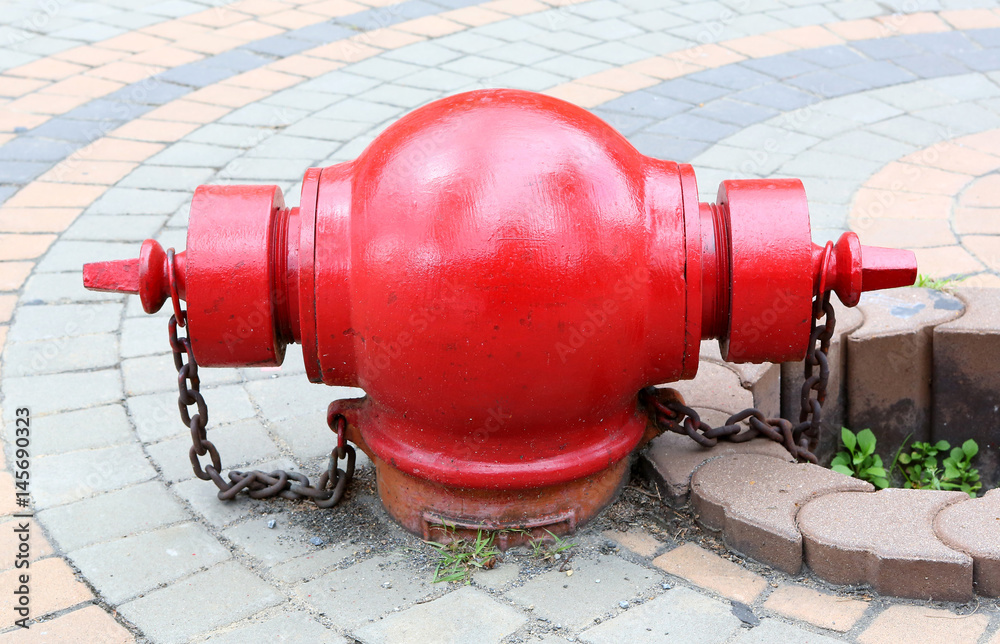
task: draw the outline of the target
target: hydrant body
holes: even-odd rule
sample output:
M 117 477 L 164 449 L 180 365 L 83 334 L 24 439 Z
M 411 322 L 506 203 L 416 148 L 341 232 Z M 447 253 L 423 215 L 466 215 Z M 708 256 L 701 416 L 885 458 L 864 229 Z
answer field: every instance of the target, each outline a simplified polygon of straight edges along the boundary
M 186 300 L 193 353 L 202 366 L 277 365 L 288 342 L 301 342 L 309 380 L 364 389 L 365 399 L 333 403 L 349 422 L 351 436 L 374 460 L 385 507 L 409 530 L 427 535 L 434 525 L 571 531 L 611 501 L 627 475 L 629 456 L 651 435 L 635 394 L 644 387 L 695 376 L 702 338 L 720 338 L 725 358 L 738 362 L 801 360 L 808 344 L 813 295 L 832 288 L 851 306 L 862 291 L 912 283 L 916 270 L 911 253 L 862 247 L 851 233 L 825 249 L 811 244 L 805 193 L 797 180 L 724 181 L 716 204 L 700 203 L 692 167 L 643 156 L 602 120 L 568 103 L 529 92 L 490 90 L 459 95 L 422 107 L 391 126 L 355 161 L 306 172 L 299 208 L 286 208 L 277 187 L 220 186 L 199 188 L 192 203 L 187 250 L 176 258 L 174 289 Z M 139 292 L 148 311 L 157 309 L 169 294 L 167 259 L 148 241 L 139 260 L 87 265 L 85 279 L 89 288 Z

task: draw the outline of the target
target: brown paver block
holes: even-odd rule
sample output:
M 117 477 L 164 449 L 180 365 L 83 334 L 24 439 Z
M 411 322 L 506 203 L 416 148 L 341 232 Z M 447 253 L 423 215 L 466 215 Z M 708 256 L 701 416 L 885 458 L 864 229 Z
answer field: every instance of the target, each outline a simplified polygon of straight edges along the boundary
M 828 361 L 830 372 L 827 389 L 827 397 L 823 407 L 823 420 L 815 453 L 823 463 L 838 450 L 841 430 L 846 421 L 847 401 L 845 372 L 847 364 L 847 337 L 864 323 L 864 317 L 860 309 L 844 307 L 835 296 L 832 300 L 836 319 L 835 331 L 828 354 Z M 781 417 L 798 420 L 801 407 L 801 391 L 804 380 L 804 365 L 800 363 L 783 363 L 781 367 Z
M 771 593 L 762 606 L 788 618 L 807 622 L 821 628 L 843 632 L 849 631 L 865 613 L 869 604 L 863 601 L 841 597 L 818 591 L 804 586 L 784 584 Z
M 699 586 L 713 591 L 725 597 L 751 605 L 767 586 L 766 579 L 734 563 L 691 543 L 687 543 L 659 556 L 653 560 L 653 564 L 669 573 L 685 579 Z
M 946 610 L 917 606 L 896 605 L 889 608 L 876 617 L 870 626 L 861 633 L 857 640 L 860 644 L 898 644 L 902 642 L 909 644 L 933 644 L 944 642 L 951 644 L 975 644 L 985 631 L 990 618 L 983 614 L 960 616 Z
M 736 551 L 791 574 L 797 574 L 802 566 L 802 537 L 796 524 L 796 517 L 801 507 L 811 500 L 830 493 L 850 491 L 869 492 L 874 490 L 871 484 L 809 463 L 791 463 L 770 457 L 751 454 L 741 454 L 722 457 L 705 464 L 695 472 L 691 480 L 692 502 L 700 523 L 713 530 L 721 530 L 728 546 Z
M 794 460 L 788 451 L 781 445 L 768 439 L 760 438 L 742 443 L 719 442 L 714 448 L 704 448 L 687 436 L 666 431 L 650 443 L 640 456 L 640 465 L 645 473 L 654 483 L 668 504 L 676 507 L 687 502 L 692 474 L 706 461 L 726 455 L 745 453 L 761 454 L 788 461 Z M 703 421 L 714 427 L 724 424 L 731 414 L 709 409 L 697 409 Z
M 989 491 L 981 498 L 965 501 L 948 506 L 937 515 L 934 524 L 936 534 L 943 543 L 973 557 L 973 574 L 975 589 L 979 594 L 994 597 L 1000 597 L 1000 488 Z
M 964 602 L 972 598 L 972 557 L 947 547 L 935 537 L 933 527 L 934 518 L 944 507 L 969 498 L 962 492 L 897 489 L 892 488 L 873 493 L 844 492 L 827 495 L 806 504 L 798 514 L 798 524 L 804 539 L 805 562 L 819 577 L 836 584 L 871 584 L 877 592 L 892 596 Z
M 625 532 L 614 530 L 610 530 L 603 532 L 604 536 L 617 542 L 622 546 L 639 555 L 645 557 L 652 557 L 662 544 L 651 535 L 640 529 L 631 529 Z
M 996 364 L 1000 353 L 1000 293 L 997 289 L 962 288 L 955 291 L 966 307 L 963 316 L 934 328 L 933 355 L 934 377 L 932 385 L 933 401 L 932 435 L 935 440 L 948 440 L 954 448 L 969 438 L 976 440 L 980 449 L 974 463 L 985 480 L 995 480 L 1000 474 L 1000 434 L 996 429 L 1000 420 L 1000 412 L 996 405 L 996 392 L 1000 390 L 1000 372 Z
M 931 416 L 932 348 L 933 327 L 960 316 L 964 307 L 957 298 L 939 291 L 917 288 L 903 288 L 864 294 L 859 305 L 865 317 L 865 323 L 849 336 L 847 386 L 848 406 L 847 425 L 856 431 L 869 427 L 875 432 L 885 456 L 911 434 L 913 441 L 925 441 L 930 438 Z
M 0 589 L 4 590 L 0 603 L 0 608 L 4 615 L 13 615 L 18 596 L 13 593 L 21 584 L 19 577 L 25 573 L 29 576 L 28 586 L 31 592 L 31 618 L 38 618 L 53 612 L 62 610 L 93 599 L 93 595 L 83 583 L 77 581 L 74 574 L 65 561 L 58 557 L 51 557 L 31 564 L 28 569 L 12 569 L 0 574 Z
M 91 605 L 65 614 L 51 620 L 35 624 L 28 629 L 18 629 L 0 635 L 0 644 L 55 644 L 81 641 L 81 634 L 86 633 L 87 644 L 127 644 L 135 641 L 134 637 L 100 607 Z

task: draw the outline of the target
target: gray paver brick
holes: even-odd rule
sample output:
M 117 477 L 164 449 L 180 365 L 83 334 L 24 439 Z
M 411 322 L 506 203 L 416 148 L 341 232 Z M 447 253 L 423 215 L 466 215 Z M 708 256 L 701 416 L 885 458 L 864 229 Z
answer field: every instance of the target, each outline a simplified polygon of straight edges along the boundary
M 166 326 L 163 320 L 158 316 L 146 316 L 148 317 L 126 318 L 121 324 L 121 349 L 122 357 L 127 358 L 156 354 L 161 354 L 170 347 L 164 345 L 164 330 Z
M 253 419 L 235 424 L 219 427 L 213 421 L 207 430 L 207 436 L 225 457 L 225 467 L 230 468 L 237 468 L 279 456 L 278 450 L 257 420 Z M 188 435 L 182 435 L 177 438 L 169 440 L 147 447 L 147 452 L 156 462 L 164 479 L 170 481 L 184 480 L 194 476 L 189 457 L 189 449 L 192 441 Z M 183 428 L 179 420 L 176 427 Z M 207 455 L 203 460 L 208 461 Z
M 306 460 L 329 455 L 335 443 L 335 437 L 320 414 L 316 413 L 286 418 L 272 421 L 269 419 L 268 426 L 291 450 L 295 457 L 301 460 Z
M 156 473 L 136 443 L 92 450 L 83 450 L 36 458 L 33 464 L 35 478 L 46 481 L 46 485 L 37 487 L 33 493 L 36 508 L 45 508 L 72 502 L 97 494 L 151 479 Z
M 254 500 L 245 495 L 238 495 L 234 500 L 226 502 L 220 501 L 217 496 L 218 491 L 213 483 L 194 478 L 174 484 L 171 489 L 190 505 L 192 509 L 213 525 L 220 527 L 226 526 L 244 519 L 254 513 L 259 514 L 268 506 L 267 502 Z M 278 468 L 291 470 L 295 469 L 294 465 L 286 461 L 277 463 L 275 467 L 265 468 L 269 470 Z
M 537 69 L 523 67 L 489 78 L 491 85 L 533 91 L 541 91 L 566 81 L 567 78 Z
M 340 144 L 320 139 L 292 136 L 285 134 L 279 134 L 257 145 L 247 153 L 248 157 L 306 159 L 321 160 L 335 151 Z M 315 119 L 310 119 L 305 123 L 312 123 Z
M 2 387 L 6 404 L 4 417 L 10 419 L 14 406 L 26 406 L 31 408 L 33 416 L 55 412 L 94 407 L 122 400 L 121 379 L 118 370 L 109 370 L 78 373 L 65 373 L 13 378 L 4 378 Z
M 162 226 L 166 220 L 164 216 L 142 215 L 120 216 L 108 216 L 89 214 L 78 218 L 63 234 L 62 239 L 91 240 L 121 241 L 140 242 L 153 236 Z
M 867 89 L 869 86 L 858 80 L 827 70 L 821 70 L 788 79 L 788 83 L 807 91 L 825 98 L 831 98 L 854 93 Z
M 130 535 L 122 539 L 90 546 L 70 553 L 69 558 L 99 590 L 106 601 L 117 604 L 144 592 L 230 558 L 230 553 L 211 535 L 195 523 L 185 523 L 138 535 Z
M 740 620 L 733 615 L 729 603 L 711 599 L 685 587 L 676 587 L 652 600 L 623 612 L 616 617 L 584 631 L 579 637 L 581 641 L 596 644 L 612 644 L 625 641 L 636 643 L 666 641 L 682 644 L 721 644 L 740 629 Z
M 140 166 L 119 182 L 118 186 L 145 189 L 182 191 L 190 193 L 201 184 L 206 182 L 214 173 L 213 168 L 203 167 L 150 166 Z
M 119 405 L 110 405 L 101 407 L 36 417 L 32 419 L 32 432 L 31 439 L 34 456 L 52 455 L 83 449 L 91 449 L 122 444 L 134 440 L 134 436 L 123 408 Z M 6 424 L 8 440 L 13 437 L 14 424 Z M 14 445 L 10 442 L 8 450 Z
M 125 258 L 135 256 L 137 251 L 135 244 L 131 244 L 101 241 L 73 241 L 60 239 L 53 244 L 50 250 L 37 265 L 37 271 L 42 273 L 76 271 L 81 270 L 85 263 Z M 82 280 L 79 287 L 82 289 Z
M 51 537 L 55 539 L 64 551 L 72 551 L 91 544 L 154 529 L 190 518 L 190 514 L 181 506 L 160 482 L 150 481 L 69 504 L 41 511 L 38 516 Z
M 283 419 L 295 416 L 316 414 L 325 421 L 326 409 L 329 403 L 336 399 L 361 397 L 365 394 L 359 388 L 318 386 L 299 376 L 292 376 L 249 382 L 245 386 L 253 401 L 259 408 L 263 417 L 271 421 Z
M 8 343 L 3 350 L 4 375 L 11 377 L 40 375 L 85 369 L 112 367 L 118 362 L 118 338 L 111 334 L 102 334 L 52 339 L 23 343 Z
M 77 147 L 64 141 L 55 141 L 27 136 L 21 136 L 0 147 L 0 160 L 50 162 L 59 161 L 66 157 Z
M 9 341 L 25 341 L 51 339 L 117 331 L 119 324 L 119 319 L 122 305 L 115 303 L 102 303 L 98 304 L 80 304 L 33 306 L 22 306 L 18 308 L 8 336 Z
M 826 68 L 834 68 L 857 64 L 865 62 L 865 58 L 847 47 L 842 45 L 835 45 L 825 47 L 804 49 L 791 54 L 794 56 L 808 61 Z
M 172 358 L 168 353 L 160 355 L 126 359 L 121 362 L 121 371 L 124 376 L 125 390 L 129 396 L 164 391 L 176 390 L 176 371 Z M 227 369 L 204 369 L 199 371 L 202 389 L 217 385 L 233 383 L 239 381 L 239 374 L 235 370 Z
M 611 65 L 601 61 L 565 54 L 533 64 L 532 69 L 542 70 L 572 78 L 578 78 L 610 69 Z
M 201 167 L 222 167 L 238 155 L 238 151 L 220 146 L 182 141 L 170 146 L 147 160 L 146 164 L 155 165 Z
M 208 639 L 203 640 L 199 637 L 195 641 L 199 642 L 203 641 L 213 644 L 245 644 L 249 642 L 280 642 L 284 644 L 350 644 L 343 636 L 315 621 L 306 612 L 284 612 L 271 617 L 255 618 L 253 622 L 240 625 L 233 629 L 212 634 Z
M 394 609 L 424 598 L 440 590 L 432 586 L 429 579 L 420 578 L 397 558 L 379 556 L 364 561 L 345 569 L 336 570 L 296 588 L 296 595 L 319 611 L 338 615 L 338 622 L 351 630 Z
M 745 90 L 733 95 L 734 99 L 786 111 L 804 107 L 817 101 L 817 97 L 780 84 L 775 83 Z
M 342 544 L 320 548 L 313 546 L 312 551 L 271 567 L 270 572 L 274 579 L 287 583 L 296 583 L 315 578 L 321 575 L 327 570 L 340 563 L 347 557 L 355 553 L 358 548 Z
M 785 54 L 747 60 L 740 63 L 744 67 L 778 78 L 783 79 L 813 71 L 819 68 L 817 65 Z
M 277 128 L 297 122 L 307 116 L 307 111 L 282 105 L 259 103 L 251 103 L 228 114 L 220 119 L 218 123 Z
M 67 273 L 35 273 L 27 280 L 22 292 L 22 302 L 27 304 L 77 302 L 88 302 L 121 301 L 124 296 L 114 293 L 87 291 L 83 287 L 82 271 Z
M 773 619 L 764 618 L 760 625 L 752 629 L 742 631 L 738 637 L 733 640 L 733 644 L 770 644 L 776 642 L 780 642 L 784 644 L 834 644 L 843 640 L 819 635 L 814 632 Z
M 574 575 L 568 578 L 565 573 L 553 570 L 534 577 L 522 586 L 510 590 L 505 593 L 520 605 L 535 605 L 535 614 L 541 615 L 559 624 L 573 628 L 582 628 L 618 608 L 620 602 L 647 595 L 658 586 L 661 574 L 616 557 L 601 556 L 595 559 L 587 560 L 573 558 Z
M 482 644 L 497 643 L 527 622 L 527 617 L 515 609 L 497 602 L 481 591 L 468 586 L 428 603 L 418 605 L 357 630 L 354 635 L 365 644 L 404 644 L 410 642 L 448 642 L 452 644 Z
M 131 215 L 135 214 L 158 215 L 170 215 L 191 196 L 189 191 L 148 190 L 115 186 L 106 192 L 87 209 L 87 214 L 115 215 Z
M 248 148 L 256 145 L 274 134 L 274 130 L 269 128 L 227 124 L 215 122 L 204 126 L 196 130 L 185 137 L 186 141 L 209 144 L 213 146 L 222 146 L 238 148 Z
M 305 170 L 313 165 L 314 160 L 306 158 L 292 159 L 287 158 L 279 159 L 272 159 L 241 157 L 233 161 L 219 172 L 220 178 L 243 181 L 262 182 L 266 181 L 273 182 L 283 180 L 295 180 L 300 179 Z
M 969 69 L 954 59 L 946 58 L 936 54 L 921 54 L 919 55 L 903 57 L 896 60 L 896 63 L 921 78 L 931 78 L 941 76 L 961 74 L 967 72 Z
M 128 397 L 126 403 L 140 439 L 147 443 L 161 440 L 187 431 L 178 417 L 177 398 L 174 388 L 164 393 Z M 210 406 L 210 428 L 253 418 L 255 414 L 253 406 L 244 390 L 238 385 L 202 388 L 202 392 Z
M 246 522 L 223 531 L 223 536 L 246 551 L 251 556 L 270 567 L 305 554 L 320 550 L 308 542 L 309 535 L 300 528 L 290 525 L 290 518 L 288 514 L 273 514 L 263 518 L 253 518 Z M 274 528 L 268 528 L 267 523 L 273 519 L 276 523 Z
M 220 627 L 251 615 L 265 608 L 281 603 L 282 598 L 273 588 L 235 562 L 225 562 L 214 567 L 120 606 L 118 611 L 136 625 L 150 638 L 165 644 L 188 642 L 193 635 Z M 237 590 L 240 601 L 235 601 L 231 592 L 219 592 L 220 588 Z

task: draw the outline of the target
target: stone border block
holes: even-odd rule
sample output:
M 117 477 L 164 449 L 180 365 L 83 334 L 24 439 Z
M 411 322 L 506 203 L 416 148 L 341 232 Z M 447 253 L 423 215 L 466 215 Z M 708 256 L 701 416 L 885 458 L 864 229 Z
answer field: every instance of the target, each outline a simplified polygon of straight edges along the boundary
M 799 511 L 798 524 L 804 539 L 805 562 L 818 576 L 832 583 L 849 585 L 869 584 L 881 594 L 920 599 L 964 602 L 972 599 L 973 559 L 941 543 L 934 534 L 933 521 L 942 508 L 969 498 L 964 493 L 890 488 L 874 493 L 842 492 L 826 495 L 808 503 Z
M 908 287 L 864 294 L 859 305 L 866 322 L 848 338 L 847 384 L 848 402 L 847 425 L 856 431 L 871 427 L 886 448 L 900 445 L 911 432 L 913 441 L 929 441 L 931 424 L 932 341 L 934 327 L 958 317 L 964 308 L 960 300 L 942 292 L 929 289 Z
M 791 463 L 766 456 L 751 454 L 738 454 L 714 459 L 697 470 L 691 480 L 691 502 L 701 524 L 712 530 L 722 531 L 726 543 L 731 549 L 790 574 L 797 574 L 801 569 L 803 558 L 802 538 L 795 520 L 799 509 L 812 499 L 835 492 L 871 492 L 875 488 L 870 484 L 809 463 Z
M 995 482 L 1000 474 L 1000 434 L 995 430 L 1000 424 L 1000 409 L 997 404 L 1000 390 L 1000 321 L 1000 289 L 964 288 L 955 292 L 965 304 L 965 312 L 961 317 L 935 327 L 933 335 L 932 434 L 934 440 L 948 440 L 954 448 L 971 437 L 981 447 L 975 463 L 983 479 Z
M 640 456 L 640 466 L 648 478 L 652 480 L 669 505 L 676 507 L 683 505 L 687 502 L 690 489 L 691 477 L 698 468 L 711 459 L 734 454 L 759 454 L 790 462 L 794 460 L 788 451 L 781 445 L 768 439 L 760 438 L 743 443 L 721 442 L 711 449 L 703 448 L 687 436 L 666 431 L 650 443 Z M 724 424 L 731 414 L 715 410 L 697 409 L 703 420 L 714 427 Z
M 982 497 L 949 505 L 938 514 L 934 522 L 935 533 L 942 542 L 956 550 L 966 553 L 973 558 L 973 578 L 976 591 L 983 596 L 1000 597 L 1000 488 L 991 490 Z
M 832 302 L 836 318 L 835 331 L 828 354 L 830 373 L 827 390 L 827 397 L 823 407 L 823 417 L 818 444 L 815 452 L 821 463 L 827 462 L 836 452 L 839 446 L 840 431 L 846 422 L 847 406 L 847 388 L 844 374 L 847 369 L 847 337 L 864 323 L 864 316 L 859 309 L 846 307 L 834 296 Z M 804 368 L 802 362 L 782 363 L 780 376 L 781 398 L 781 416 L 797 422 L 801 408 L 801 392 L 804 381 Z

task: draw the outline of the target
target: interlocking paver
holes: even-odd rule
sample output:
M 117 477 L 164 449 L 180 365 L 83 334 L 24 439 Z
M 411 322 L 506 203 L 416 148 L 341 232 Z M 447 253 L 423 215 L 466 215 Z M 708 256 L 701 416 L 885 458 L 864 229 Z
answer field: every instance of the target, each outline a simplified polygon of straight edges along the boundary
M 766 619 L 758 626 L 748 631 L 743 631 L 732 643 L 737 644 L 768 644 L 774 642 L 781 642 L 785 644 L 833 644 L 841 640 L 819 635 L 811 631 L 770 619 Z
M 138 626 L 149 636 L 165 643 L 186 642 L 199 633 L 215 629 L 251 615 L 265 608 L 281 603 L 282 598 L 273 588 L 235 562 L 225 562 L 207 570 L 154 591 L 120 606 L 119 610 L 125 617 Z M 239 589 L 240 602 L 233 603 L 229 593 L 220 593 L 219 588 Z
M 766 609 L 771 610 L 787 618 L 802 620 L 821 628 L 842 632 L 850 631 L 867 611 L 869 604 L 860 600 L 836 596 L 810 588 L 791 584 L 784 584 L 773 591 L 762 606 Z
M 213 421 L 207 432 L 208 439 L 212 441 L 226 458 L 226 466 L 231 467 L 239 467 L 277 457 L 279 452 L 257 419 L 253 419 L 232 425 L 220 426 Z M 169 481 L 178 481 L 194 476 L 188 452 L 191 443 L 189 435 L 182 435 L 177 438 L 147 446 L 146 451 L 156 463 L 163 478 Z M 177 427 L 182 428 L 181 422 L 177 422 Z
M 861 644 L 887 644 L 904 641 L 923 642 L 937 641 L 943 637 L 954 642 L 976 642 L 986 629 L 988 622 L 988 617 L 984 615 L 974 615 L 959 616 L 947 610 L 925 607 L 898 605 L 890 607 L 876 617 L 872 624 L 861 633 L 857 640 Z
M 506 594 L 521 606 L 534 606 L 534 613 L 543 616 L 556 623 L 573 628 L 583 628 L 619 608 L 619 602 L 642 597 L 647 598 L 657 589 L 662 578 L 658 573 L 616 557 L 602 557 L 586 560 L 573 558 L 573 577 L 568 577 L 565 573 L 555 570 L 543 573 L 533 578 L 521 586 L 509 590 Z
M 53 538 L 64 551 L 72 551 L 97 542 L 125 537 L 188 519 L 190 515 L 171 495 L 161 482 L 150 481 L 69 504 L 45 510 L 39 513 L 39 517 Z
M 737 564 L 722 558 L 692 543 L 687 543 L 665 553 L 654 559 L 653 564 L 669 573 L 685 579 L 697 585 L 708 589 L 728 598 L 751 605 L 763 592 L 767 586 L 766 579 L 743 568 Z
M 889 488 L 875 493 L 841 492 L 830 494 L 811 501 L 799 512 L 798 523 L 804 539 L 805 561 L 816 574 L 833 583 L 846 584 L 870 583 L 878 592 L 899 596 L 923 599 L 929 598 L 954 601 L 967 601 L 972 597 L 973 563 L 971 557 L 946 546 L 935 537 L 932 524 L 936 515 L 945 507 L 968 498 L 966 493 Z
M 63 339 L 9 344 L 4 348 L 4 373 L 8 376 L 33 376 L 86 369 L 112 367 L 118 363 L 118 340 L 113 334 L 102 334 L 72 337 Z
M 1000 543 L 993 537 L 1000 517 L 1000 489 L 993 489 L 980 498 L 954 504 L 945 508 L 935 517 L 934 526 L 935 534 L 947 545 L 973 557 L 974 571 L 974 582 L 977 594 L 993 597 L 1000 596 Z
M 740 621 L 732 613 L 727 603 L 712 599 L 683 587 L 676 587 L 650 601 L 629 609 L 611 619 L 584 631 L 580 636 L 581 641 L 596 644 L 609 644 L 620 642 L 674 641 L 689 644 L 713 644 L 725 642 L 740 628 Z
M 498 643 L 526 622 L 527 618 L 524 614 L 491 598 L 481 591 L 466 587 L 448 594 L 431 602 L 418 605 L 357 630 L 354 635 L 364 644 L 400 644 L 417 641 L 446 641 L 458 644 Z
M 157 475 L 139 447 L 134 444 L 116 446 L 92 450 L 85 450 L 36 458 L 33 465 L 35 474 L 39 479 L 51 482 L 35 491 L 33 495 L 36 507 L 45 508 L 72 502 L 97 494 L 151 479 Z
M 349 644 L 348 640 L 332 629 L 326 627 L 313 619 L 308 613 L 290 611 L 277 614 L 271 617 L 254 617 L 250 623 L 241 623 L 234 628 L 215 632 L 205 641 L 214 644 L 242 644 L 246 642 L 281 642 L 289 644 Z
M 397 558 L 377 556 L 344 569 L 336 570 L 298 586 L 295 592 L 300 598 L 318 611 L 337 614 L 339 623 L 350 629 L 356 628 L 400 606 L 405 606 L 441 591 L 431 586 L 428 580 L 416 576 Z
M 802 538 L 795 520 L 799 509 L 811 500 L 833 492 L 846 491 L 874 491 L 869 483 L 808 463 L 792 463 L 757 454 L 733 454 L 715 459 L 700 467 L 691 479 L 691 504 L 702 524 L 711 529 L 721 531 L 728 547 L 790 574 L 798 574 L 803 560 Z
M 31 564 L 30 568 L 29 581 L 36 590 L 44 588 L 46 592 L 35 592 L 31 594 L 31 612 L 33 617 L 39 617 L 89 601 L 93 596 L 85 584 L 77 580 L 72 570 L 60 557 L 51 557 Z M 18 596 L 13 591 L 20 586 L 19 577 L 23 574 L 25 569 L 13 568 L 0 574 L 0 583 L 4 589 L 10 589 L 0 601 L 0 609 L 9 615 L 13 615 Z
M 70 553 L 69 557 L 76 567 L 101 589 L 101 595 L 107 601 L 118 604 L 139 594 L 230 558 L 229 552 L 210 534 L 195 523 L 186 523 L 87 547 Z

